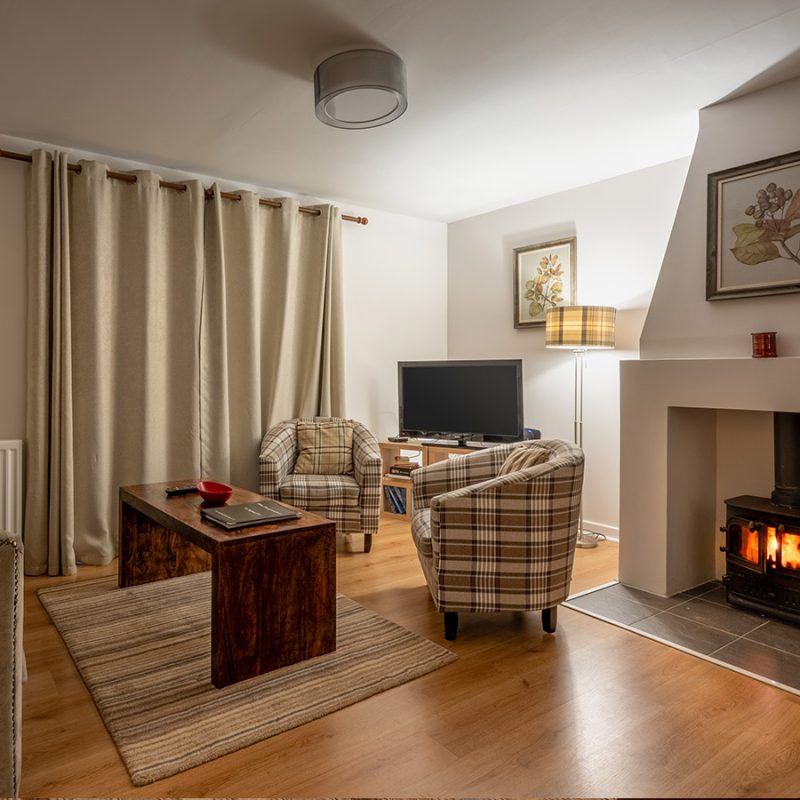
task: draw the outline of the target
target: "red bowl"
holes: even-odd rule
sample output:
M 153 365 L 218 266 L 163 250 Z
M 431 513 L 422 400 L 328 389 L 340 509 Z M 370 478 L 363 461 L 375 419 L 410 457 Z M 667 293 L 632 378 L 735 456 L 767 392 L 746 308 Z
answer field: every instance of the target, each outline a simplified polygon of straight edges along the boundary
M 200 481 L 197 485 L 198 491 L 203 500 L 207 503 L 221 505 L 228 501 L 232 494 L 232 487 L 224 484 L 212 481 Z

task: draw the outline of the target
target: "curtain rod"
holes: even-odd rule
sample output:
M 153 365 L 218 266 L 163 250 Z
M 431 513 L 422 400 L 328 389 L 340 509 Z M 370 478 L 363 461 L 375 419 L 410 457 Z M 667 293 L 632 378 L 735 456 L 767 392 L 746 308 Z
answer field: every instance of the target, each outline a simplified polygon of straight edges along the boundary
M 108 170 L 106 174 L 108 178 L 133 183 L 137 182 L 137 176 L 131 173 Z M 0 149 L 0 157 L 31 163 L 32 155 L 4 150 Z M 160 187 L 179 191 L 186 191 L 187 185 L 181 183 L 159 180 Z M 341 220 L 354 222 L 361 225 L 367 225 L 370 220 L 366 217 L 341 214 Z M 259 204 L 279 209 L 282 205 L 280 201 L 264 198 L 259 198 Z M 233 192 L 220 192 L 220 196 L 226 199 L 237 201 L 241 200 L 241 195 Z M 301 213 L 320 215 L 320 210 L 315 208 L 301 206 L 297 209 Z M 77 173 L 81 173 L 81 166 L 77 164 L 68 164 L 68 170 Z M 214 194 L 212 189 L 205 189 L 205 195 L 207 199 L 213 198 Z

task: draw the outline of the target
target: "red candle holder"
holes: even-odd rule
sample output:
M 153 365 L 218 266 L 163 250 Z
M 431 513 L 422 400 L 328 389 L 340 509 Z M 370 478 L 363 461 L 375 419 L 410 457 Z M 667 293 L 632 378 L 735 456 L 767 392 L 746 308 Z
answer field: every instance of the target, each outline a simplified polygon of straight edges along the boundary
M 752 358 L 758 358 L 777 357 L 776 340 L 776 332 L 759 332 L 757 333 L 752 333 Z

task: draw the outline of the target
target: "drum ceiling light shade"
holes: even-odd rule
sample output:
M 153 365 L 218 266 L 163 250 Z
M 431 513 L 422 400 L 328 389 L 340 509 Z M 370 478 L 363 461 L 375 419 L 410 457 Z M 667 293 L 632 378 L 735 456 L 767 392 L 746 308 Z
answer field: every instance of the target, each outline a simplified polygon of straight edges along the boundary
M 613 349 L 615 345 L 615 328 L 616 308 L 606 306 L 585 306 L 575 305 L 550 308 L 546 315 L 545 338 L 545 346 L 549 348 L 578 349 Z
M 406 71 L 404 63 L 395 53 L 373 49 L 350 50 L 333 56 L 321 63 L 316 69 L 314 79 L 316 116 L 324 123 L 337 128 L 356 129 L 377 127 L 389 123 L 403 114 L 407 107 Z

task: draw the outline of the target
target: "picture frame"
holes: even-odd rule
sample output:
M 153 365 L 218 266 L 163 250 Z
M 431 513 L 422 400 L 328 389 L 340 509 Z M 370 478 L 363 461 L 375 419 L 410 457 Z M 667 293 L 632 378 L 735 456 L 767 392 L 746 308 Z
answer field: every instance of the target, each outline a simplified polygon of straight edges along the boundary
M 547 309 L 556 306 L 576 304 L 576 280 L 577 240 L 575 236 L 516 248 L 513 252 L 514 296 L 514 328 L 540 327 L 544 325 Z
M 800 151 L 798 151 L 708 174 L 708 191 L 706 300 L 711 301 L 800 292 Z

